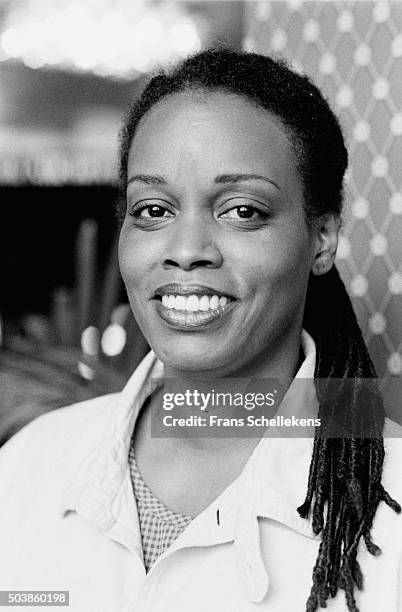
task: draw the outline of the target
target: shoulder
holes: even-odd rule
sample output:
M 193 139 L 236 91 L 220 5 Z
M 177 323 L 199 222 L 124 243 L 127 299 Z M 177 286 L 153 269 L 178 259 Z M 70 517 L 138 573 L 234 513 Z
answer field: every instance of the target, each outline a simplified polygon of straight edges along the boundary
M 383 437 L 387 439 L 390 438 L 397 438 L 401 439 L 402 437 L 402 426 L 396 422 L 388 418 L 385 418 L 385 421 L 383 431 Z
M 46 441 L 50 443 L 55 443 L 64 445 L 70 443 L 82 429 L 89 425 L 94 428 L 104 420 L 113 408 L 119 396 L 118 392 L 84 401 L 62 408 L 57 408 L 52 411 L 40 416 L 24 427 L 6 443 L 0 453 L 7 452 L 9 447 L 23 444 L 24 446 L 28 444 Z
M 36 471 L 49 472 L 74 451 L 73 462 L 81 460 L 94 448 L 100 443 L 107 430 L 109 421 L 120 394 L 111 394 L 88 400 L 47 413 L 37 418 L 22 429 L 9 440 L 0 450 L 0 488 L 7 482 L 15 481 L 23 473 Z
M 398 502 L 402 504 L 402 426 L 386 417 L 383 432 L 385 455 L 383 469 L 383 476 L 382 481 L 385 488 L 389 490 L 390 494 L 395 496 Z

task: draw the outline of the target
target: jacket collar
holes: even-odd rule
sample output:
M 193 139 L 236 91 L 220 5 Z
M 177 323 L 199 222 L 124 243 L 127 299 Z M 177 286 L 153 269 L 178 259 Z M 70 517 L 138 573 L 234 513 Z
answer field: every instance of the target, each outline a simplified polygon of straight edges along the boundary
M 151 351 L 140 364 L 116 400 L 103 442 L 83 461 L 63 497 L 61 507 L 63 515 L 70 510 L 75 510 L 104 531 L 109 530 L 116 521 L 114 506 L 124 492 L 130 491 L 128 459 L 130 441 L 137 417 L 146 398 L 153 392 L 157 385 L 154 379 L 163 378 L 163 365 Z M 241 499 L 247 500 L 238 514 L 247 513 L 281 522 L 306 537 L 314 537 L 309 521 L 300 518 L 296 509 L 304 500 L 313 444 L 312 438 L 282 438 L 278 430 L 273 430 L 260 440 L 242 473 L 214 503 L 214 514 L 218 501 L 222 508 L 222 520 L 228 527 L 238 521 L 231 509 L 240 498 L 236 490 L 240 490 Z M 313 381 L 316 351 L 314 342 L 310 335 L 303 330 L 301 340 L 305 358 L 278 411 L 284 415 L 317 414 L 318 408 Z M 202 538 L 204 545 L 212 538 L 215 544 L 217 535 L 227 541 L 229 532 L 225 528 L 213 531 L 203 530 L 201 524 L 207 509 L 193 521 L 193 528 L 185 530 L 197 540 Z M 135 513 L 135 502 L 133 498 L 132 508 L 127 510 L 126 520 L 129 524 L 131 511 Z M 138 538 L 133 543 L 133 548 L 140 545 Z M 224 522 L 225 512 L 228 520 Z

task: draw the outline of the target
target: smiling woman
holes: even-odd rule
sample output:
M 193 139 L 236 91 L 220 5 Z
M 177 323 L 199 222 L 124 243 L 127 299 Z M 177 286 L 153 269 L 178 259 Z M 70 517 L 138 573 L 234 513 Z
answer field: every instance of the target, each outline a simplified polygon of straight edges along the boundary
M 207 95 L 189 91 L 164 98 L 148 112 L 139 126 L 128 157 L 127 211 L 120 236 L 120 266 L 132 307 L 143 333 L 172 376 L 179 376 L 178 370 L 189 370 L 222 376 L 262 375 L 290 379 L 294 374 L 297 361 L 307 281 L 316 251 L 324 243 L 319 230 L 309 230 L 304 218 L 302 185 L 290 139 L 277 119 L 242 97 L 225 92 L 212 92 Z M 335 253 L 336 232 L 334 223 L 332 242 Z M 161 300 L 161 292 L 168 296 L 164 304 Z M 206 356 L 200 369 L 200 354 Z
M 399 504 L 391 497 L 402 499 L 400 429 L 385 418 L 383 403 L 375 381 L 375 372 L 343 284 L 334 266 L 342 204 L 342 184 L 348 158 L 339 124 L 323 97 L 307 77 L 292 72 L 284 63 L 262 56 L 219 49 L 205 51 L 152 78 L 128 116 L 121 135 L 121 182 L 119 262 L 133 313 L 152 349 L 120 394 L 69 407 L 35 421 L 9 442 L 0 455 L 2 503 L 0 525 L 5 525 L 0 556 L 1 588 L 70 588 L 72 609 L 204 612 L 315 610 L 329 603 L 333 611 L 398 612 L 402 603 L 401 573 L 402 529 Z M 310 419 L 317 427 L 312 439 L 289 430 Z M 239 428 L 238 436 L 219 432 L 219 423 Z M 258 435 L 243 433 L 249 423 L 262 422 Z M 156 437 L 154 424 L 169 421 L 168 431 Z M 273 380 L 283 391 L 273 413 L 277 388 L 268 387 Z M 227 396 L 246 398 L 239 411 Z M 249 414 L 250 404 L 261 407 L 261 419 Z

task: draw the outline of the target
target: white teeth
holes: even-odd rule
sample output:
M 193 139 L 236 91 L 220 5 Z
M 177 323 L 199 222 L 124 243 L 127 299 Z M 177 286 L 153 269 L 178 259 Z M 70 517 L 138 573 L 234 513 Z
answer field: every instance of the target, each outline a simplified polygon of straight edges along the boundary
M 208 296 L 206 295 L 205 295 L 201 297 L 199 301 L 199 310 L 204 311 L 205 311 L 209 310 L 210 306 L 210 301 Z
M 198 298 L 196 295 L 192 295 L 187 298 L 186 305 L 186 310 L 190 312 L 197 311 L 199 302 Z
M 191 295 L 187 297 L 182 295 L 162 295 L 162 303 L 165 308 L 190 312 L 214 310 L 225 307 L 228 302 L 228 297 L 223 297 L 220 298 L 216 295 L 211 296 L 205 295 L 201 296 L 195 295 Z
M 183 296 L 179 295 L 175 297 L 175 309 L 178 310 L 185 310 L 186 306 L 186 298 Z
M 214 295 L 210 300 L 210 309 L 214 309 L 212 310 L 218 309 L 220 304 L 219 305 L 219 300 L 218 296 Z

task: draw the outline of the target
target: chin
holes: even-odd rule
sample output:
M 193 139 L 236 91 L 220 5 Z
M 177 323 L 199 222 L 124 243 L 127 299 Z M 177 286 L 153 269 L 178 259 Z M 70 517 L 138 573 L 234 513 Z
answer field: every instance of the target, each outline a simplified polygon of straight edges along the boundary
M 169 351 L 163 350 L 159 351 L 157 346 L 154 351 L 158 358 L 164 363 L 165 367 L 171 368 L 183 372 L 201 372 L 203 371 L 208 372 L 215 371 L 225 365 L 225 360 L 217 358 L 217 356 L 212 348 L 207 353 L 203 354 L 198 351 L 187 351 L 183 350 L 179 351 Z

